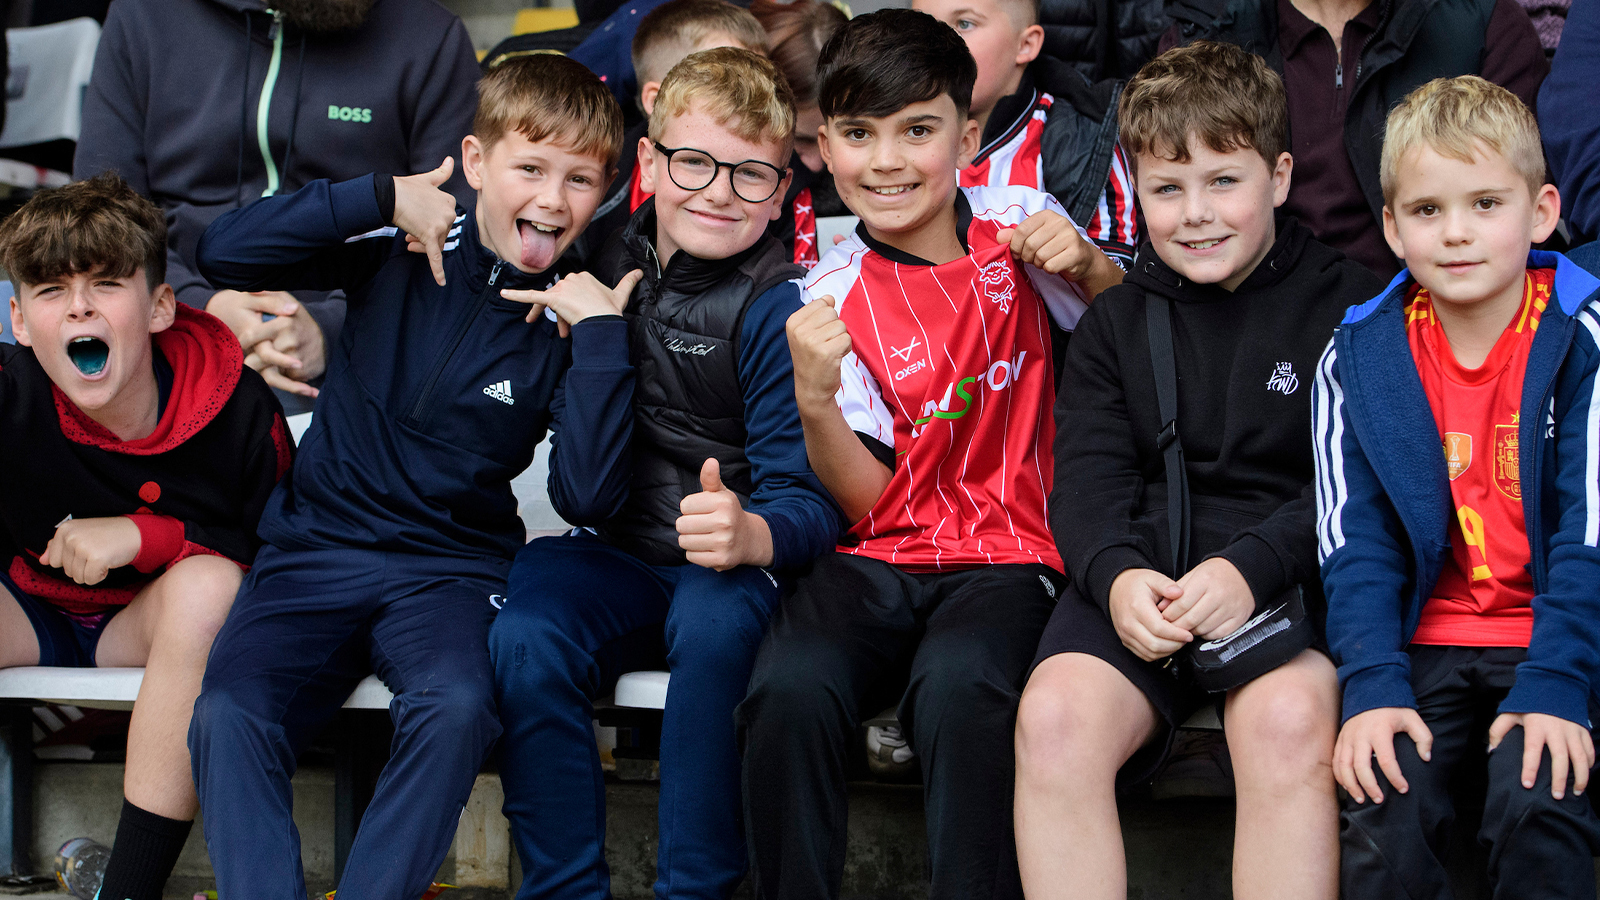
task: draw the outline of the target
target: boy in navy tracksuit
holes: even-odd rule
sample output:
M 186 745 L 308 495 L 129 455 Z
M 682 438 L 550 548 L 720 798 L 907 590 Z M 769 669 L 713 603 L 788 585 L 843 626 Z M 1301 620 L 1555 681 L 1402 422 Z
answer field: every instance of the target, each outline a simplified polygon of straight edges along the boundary
M 627 340 L 639 376 L 631 397 L 620 392 L 601 431 L 610 452 L 577 457 L 564 452 L 573 433 L 556 429 L 551 480 L 591 487 L 583 493 L 551 491 L 561 516 L 594 532 L 534 540 L 517 556 L 505 604 L 490 634 L 497 697 L 506 733 L 501 742 L 505 803 L 526 875 L 519 898 L 607 898 L 603 780 L 591 727 L 592 705 L 625 671 L 667 663 L 673 675 L 662 727 L 657 898 L 730 896 L 747 865 L 739 821 L 739 773 L 733 719 L 784 577 L 833 546 L 840 517 L 808 465 L 784 327 L 800 303 L 797 267 L 766 226 L 781 213 L 793 132 L 794 105 L 786 84 L 766 57 L 742 48 L 724 47 L 691 54 L 666 74 L 652 108 L 649 135 L 632 148 L 649 198 L 600 254 L 599 276 L 625 293 L 638 282 L 626 309 L 630 333 L 613 335 L 620 354 Z M 584 282 L 568 278 L 554 294 L 581 289 Z M 569 380 L 564 402 L 576 400 Z
M 1349 794 L 1342 811 L 1342 886 L 1345 897 L 1450 897 L 1440 846 L 1453 814 L 1447 787 L 1458 765 L 1479 765 L 1487 742 L 1487 794 L 1480 833 L 1495 897 L 1595 897 L 1592 857 L 1600 847 L 1600 822 L 1584 796 L 1594 758 L 1591 726 L 1600 667 L 1600 380 L 1600 281 L 1557 254 L 1528 251 L 1552 232 L 1560 208 L 1556 188 L 1545 183 L 1542 151 L 1532 113 L 1507 91 L 1474 76 L 1432 81 L 1407 97 L 1388 117 L 1382 162 L 1385 232 L 1392 249 L 1409 265 L 1381 296 L 1348 312 L 1321 361 L 1314 394 L 1320 554 L 1329 604 L 1327 631 L 1343 688 L 1343 723 L 1335 751 L 1333 773 Z
M 610 296 L 543 297 L 544 310 L 501 296 L 504 289 L 540 289 L 554 280 L 546 271 L 588 222 L 614 168 L 621 131 L 620 114 L 601 82 L 570 59 L 543 55 L 507 62 L 484 77 L 473 135 L 463 141 L 464 174 L 479 196 L 475 208 L 456 212 L 454 199 L 438 189 L 452 166 L 411 177 L 372 176 L 335 184 L 323 180 L 228 214 L 209 228 L 197 251 L 202 271 L 213 283 L 239 289 L 344 289 L 350 312 L 296 466 L 272 496 L 259 529 L 266 542 L 211 655 L 189 737 L 218 889 L 232 900 L 305 896 L 289 788 L 296 758 L 366 672 L 376 672 L 393 691 L 394 747 L 343 874 L 341 898 L 419 897 L 442 860 L 480 765 L 498 734 L 486 637 L 514 555 L 526 538 L 509 481 L 527 466 L 546 429 L 565 415 L 576 421 L 624 396 L 631 373 L 616 346 L 625 327 Z M 563 454 L 584 453 L 584 441 L 564 443 Z M 569 386 L 565 411 L 557 400 L 560 380 Z

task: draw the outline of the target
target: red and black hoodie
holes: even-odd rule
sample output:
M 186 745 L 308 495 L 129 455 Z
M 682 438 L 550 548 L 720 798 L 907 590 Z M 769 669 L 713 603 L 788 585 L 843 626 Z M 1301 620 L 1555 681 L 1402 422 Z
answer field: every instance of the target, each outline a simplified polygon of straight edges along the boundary
M 279 404 L 258 374 L 244 367 L 241 347 L 226 326 L 212 316 L 179 304 L 174 326 L 153 336 L 164 405 L 154 432 L 141 440 L 123 441 L 91 419 L 51 382 L 30 348 L 0 344 L 0 506 L 0 564 L 21 590 L 54 603 L 76 618 L 91 618 L 124 605 L 171 563 L 196 554 L 222 555 L 247 568 L 261 543 L 255 529 L 270 492 L 290 465 L 292 445 Z M 142 544 L 138 557 L 94 586 L 79 585 L 37 561 L 58 527 L 68 516 L 78 519 L 127 515 L 141 528 Z

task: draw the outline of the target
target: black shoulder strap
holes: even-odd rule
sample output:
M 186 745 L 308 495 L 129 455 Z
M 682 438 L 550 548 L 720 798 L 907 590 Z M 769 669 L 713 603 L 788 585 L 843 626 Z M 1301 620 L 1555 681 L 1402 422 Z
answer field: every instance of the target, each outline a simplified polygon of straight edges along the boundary
M 1157 437 L 1157 448 L 1163 455 L 1168 497 L 1168 513 L 1172 567 L 1170 574 L 1174 579 L 1181 577 L 1188 569 L 1189 517 L 1189 495 L 1181 442 L 1177 428 L 1177 384 L 1172 336 L 1170 301 L 1148 294 L 1146 300 L 1147 330 L 1162 428 Z

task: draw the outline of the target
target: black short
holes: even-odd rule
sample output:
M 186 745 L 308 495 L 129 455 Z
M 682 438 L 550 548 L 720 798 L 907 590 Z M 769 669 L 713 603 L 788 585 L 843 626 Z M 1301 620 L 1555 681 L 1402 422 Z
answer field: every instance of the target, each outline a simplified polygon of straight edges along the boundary
M 1123 644 L 1105 612 L 1083 595 L 1075 582 L 1062 595 L 1046 626 L 1033 664 L 1035 668 L 1047 658 L 1061 653 L 1082 653 L 1107 661 L 1147 697 L 1161 720 L 1161 732 L 1132 756 L 1118 774 L 1119 787 L 1137 784 L 1152 777 L 1166 759 L 1177 727 L 1207 703 L 1220 703 L 1221 695 L 1210 695 L 1196 686 L 1167 660 L 1148 662 L 1138 657 Z
M 114 610 L 85 620 L 67 614 L 54 604 L 26 593 L 4 573 L 0 571 L 0 587 L 9 593 L 28 618 L 34 630 L 39 647 L 39 666 L 94 667 L 98 643 L 111 619 L 119 610 Z

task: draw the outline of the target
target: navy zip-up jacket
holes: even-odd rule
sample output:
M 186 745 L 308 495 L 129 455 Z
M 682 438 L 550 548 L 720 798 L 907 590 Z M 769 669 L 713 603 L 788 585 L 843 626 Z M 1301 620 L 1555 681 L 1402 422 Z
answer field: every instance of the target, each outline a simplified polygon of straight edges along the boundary
M 1379 707 L 1416 707 L 1406 649 L 1450 551 L 1448 524 L 1454 513 L 1440 436 L 1412 356 L 1405 329 L 1405 299 L 1411 278 L 1403 270 L 1380 296 L 1349 311 L 1321 359 L 1312 400 L 1316 447 L 1319 555 L 1328 605 L 1327 633 L 1344 691 L 1343 718 Z M 1531 553 L 1533 631 L 1526 661 L 1518 665 L 1514 687 L 1498 709 L 1504 713 L 1544 713 L 1587 725 L 1589 699 L 1600 679 L 1600 381 L 1600 317 L 1596 303 L 1600 280 L 1558 254 L 1533 251 L 1527 266 L 1557 269 L 1552 300 L 1542 314 L 1525 371 L 1518 435 L 1522 506 Z
M 563 340 L 551 316 L 526 324 L 527 305 L 502 299 L 502 288 L 542 289 L 553 283 L 553 274 L 526 275 L 481 245 L 473 209 L 460 210 L 442 254 L 448 285 L 436 285 L 425 256 L 406 252 L 404 236 L 388 224 L 373 184 L 375 175 L 338 183 L 316 181 L 292 195 L 269 198 L 218 218 L 199 241 L 198 260 L 205 278 L 239 290 L 343 288 L 350 302 L 346 326 L 330 356 L 327 379 L 292 470 L 270 499 L 259 532 L 272 545 L 285 549 L 368 548 L 439 556 L 511 558 L 526 540 L 509 481 L 528 466 L 555 415 L 566 419 L 560 453 L 581 458 L 552 469 L 552 498 L 591 495 L 604 488 L 571 480 L 593 478 L 614 468 L 608 460 L 581 457 L 614 445 L 616 430 L 629 428 L 633 372 L 626 355 L 626 324 L 619 316 L 584 320 Z M 564 403 L 555 403 L 564 378 Z

